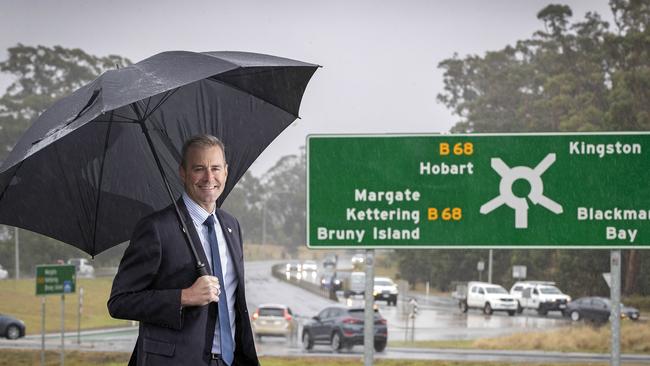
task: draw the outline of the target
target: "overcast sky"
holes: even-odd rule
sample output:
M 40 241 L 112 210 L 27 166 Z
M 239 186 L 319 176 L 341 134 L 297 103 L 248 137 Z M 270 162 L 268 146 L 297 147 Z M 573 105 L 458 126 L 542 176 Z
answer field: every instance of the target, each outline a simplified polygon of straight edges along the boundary
M 361 0 L 234 0 L 228 1 L 106 0 L 100 1 L 78 0 L 0 0 L 0 61 L 7 58 L 6 48 L 17 44 L 76 47 L 95 55 L 119 54 L 136 62 L 159 52 L 171 50 L 207 51 L 232 50 L 265 53 L 322 65 L 312 79 L 304 96 L 300 113 L 301 117 L 275 141 L 251 168 L 255 175 L 263 174 L 281 156 L 298 152 L 308 134 L 319 133 L 424 133 L 447 132 L 457 119 L 442 105 L 436 102 L 436 95 L 442 91 L 442 74 L 436 64 L 456 53 L 462 56 L 498 49 L 530 36 L 544 26 L 536 18 L 536 13 L 550 2 L 538 0 Z M 571 5 L 574 20 L 583 19 L 586 11 L 596 11 L 606 19 L 611 19 L 607 0 L 573 0 L 555 2 Z M 10 80 L 0 75 L 0 89 L 4 90 Z

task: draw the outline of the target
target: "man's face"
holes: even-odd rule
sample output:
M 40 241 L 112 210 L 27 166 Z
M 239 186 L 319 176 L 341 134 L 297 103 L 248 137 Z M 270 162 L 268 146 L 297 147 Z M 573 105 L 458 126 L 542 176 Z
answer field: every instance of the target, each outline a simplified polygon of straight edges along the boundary
M 187 152 L 185 167 L 181 166 L 179 169 L 180 176 L 184 183 L 185 190 L 189 197 L 191 198 L 209 213 L 214 210 L 216 201 L 223 191 L 226 183 L 227 175 L 227 167 L 224 154 L 220 147 L 216 146 L 207 148 L 199 147 L 191 147 Z

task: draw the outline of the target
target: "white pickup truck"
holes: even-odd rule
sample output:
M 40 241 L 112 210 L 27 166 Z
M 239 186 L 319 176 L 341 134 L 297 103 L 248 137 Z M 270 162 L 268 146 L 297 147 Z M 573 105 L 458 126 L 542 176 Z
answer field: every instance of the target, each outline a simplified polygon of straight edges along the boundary
M 520 314 L 524 309 L 529 309 L 536 310 L 541 315 L 545 315 L 550 311 L 560 311 L 564 313 L 567 303 L 571 301 L 571 297 L 563 293 L 556 287 L 554 282 L 546 281 L 519 281 L 514 284 L 509 293 L 514 296 L 518 305 L 517 310 Z
M 75 265 L 77 277 L 83 277 L 90 278 L 94 277 L 94 267 L 91 265 L 89 260 L 84 258 L 72 258 L 67 261 L 68 264 Z
M 514 297 L 508 293 L 506 289 L 499 285 L 482 282 L 469 282 L 465 289 L 466 293 L 455 293 L 454 295 L 459 301 L 459 305 L 462 312 L 467 312 L 469 308 L 473 308 L 482 309 L 485 314 L 490 315 L 495 311 L 506 311 L 511 316 L 515 315 L 517 308 L 517 303 Z M 457 287 L 457 291 L 462 287 Z

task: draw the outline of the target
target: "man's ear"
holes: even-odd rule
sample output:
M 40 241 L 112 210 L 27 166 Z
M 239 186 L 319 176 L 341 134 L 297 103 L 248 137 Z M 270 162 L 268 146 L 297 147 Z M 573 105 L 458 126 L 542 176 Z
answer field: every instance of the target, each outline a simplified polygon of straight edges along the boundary
M 228 164 L 226 164 L 225 167 L 225 176 L 227 180 L 228 172 Z
M 183 166 L 181 165 L 179 165 L 178 172 L 179 172 L 179 176 L 184 183 L 185 180 L 185 170 Z

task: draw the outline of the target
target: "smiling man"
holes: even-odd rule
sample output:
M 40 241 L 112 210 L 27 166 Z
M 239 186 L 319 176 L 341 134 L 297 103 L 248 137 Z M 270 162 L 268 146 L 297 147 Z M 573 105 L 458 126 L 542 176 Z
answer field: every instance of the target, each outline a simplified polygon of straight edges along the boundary
M 192 138 L 184 144 L 179 172 L 185 191 L 178 201 L 179 208 L 186 222 L 197 252 L 204 263 L 208 263 L 210 274 L 196 278 L 195 263 L 181 231 L 173 205 L 143 219 L 137 224 L 132 238 L 119 267 L 108 303 L 109 313 L 116 318 L 140 321 L 139 337 L 128 365 L 259 365 L 255 349 L 245 298 L 242 240 L 239 223 L 234 217 L 216 207 L 216 201 L 222 193 L 226 183 L 228 172 L 223 143 L 214 136 L 200 135 Z

